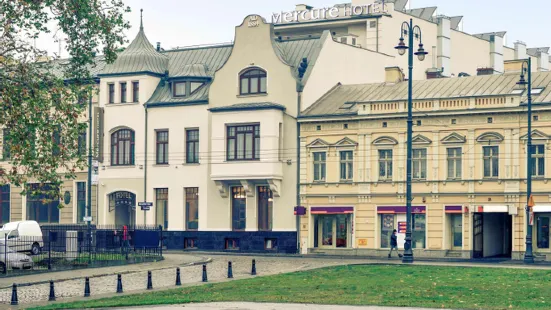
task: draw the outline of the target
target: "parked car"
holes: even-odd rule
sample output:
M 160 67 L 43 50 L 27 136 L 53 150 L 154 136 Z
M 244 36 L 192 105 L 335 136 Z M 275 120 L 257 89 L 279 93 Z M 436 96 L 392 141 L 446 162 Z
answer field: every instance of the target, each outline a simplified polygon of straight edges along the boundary
M 5 273 L 9 268 L 14 269 L 29 269 L 33 268 L 33 260 L 28 256 L 22 253 L 18 253 L 12 249 L 8 245 L 7 247 L 5 242 L 0 240 L 0 273 Z
M 29 252 L 34 255 L 39 255 L 43 247 L 43 238 L 41 229 L 39 225 L 36 221 L 19 221 L 15 222 L 11 222 L 4 225 L 0 231 L 0 238 L 3 242 L 7 241 L 7 245 L 15 251 L 18 252 Z

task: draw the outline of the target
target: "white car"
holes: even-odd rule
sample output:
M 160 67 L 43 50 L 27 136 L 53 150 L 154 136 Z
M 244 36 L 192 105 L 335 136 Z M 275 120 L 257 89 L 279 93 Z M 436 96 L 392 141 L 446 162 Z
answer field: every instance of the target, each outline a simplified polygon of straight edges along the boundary
M 17 252 L 29 252 L 34 255 L 39 255 L 43 247 L 43 238 L 41 229 L 39 225 L 36 221 L 18 221 L 16 222 L 10 222 L 4 225 L 0 231 L 0 242 L 4 242 L 7 241 L 7 246 Z
M 33 269 L 33 260 L 28 256 L 22 253 L 18 253 L 5 244 L 4 241 L 0 241 L 0 273 L 5 273 L 9 268 L 14 269 Z

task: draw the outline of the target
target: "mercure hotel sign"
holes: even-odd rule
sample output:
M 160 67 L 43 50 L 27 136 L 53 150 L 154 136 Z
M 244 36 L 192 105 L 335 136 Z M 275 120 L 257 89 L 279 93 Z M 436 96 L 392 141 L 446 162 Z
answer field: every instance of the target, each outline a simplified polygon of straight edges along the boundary
M 328 8 L 314 8 L 307 10 L 287 12 L 275 13 L 272 14 L 272 23 L 276 24 L 306 22 L 320 20 L 326 20 L 350 17 L 350 16 L 371 15 L 382 14 L 387 13 L 385 3 L 372 3 L 374 4 L 354 5 L 339 7 L 336 6 Z

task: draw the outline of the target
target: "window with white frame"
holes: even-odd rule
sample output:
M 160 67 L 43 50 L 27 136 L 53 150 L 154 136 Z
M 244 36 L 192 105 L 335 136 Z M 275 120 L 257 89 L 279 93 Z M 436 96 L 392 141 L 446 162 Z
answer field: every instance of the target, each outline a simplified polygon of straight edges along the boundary
M 483 154 L 484 178 L 495 178 L 499 177 L 499 146 L 483 146 Z
M 447 151 L 447 161 L 448 179 L 461 179 L 462 169 L 462 148 L 460 147 L 458 148 L 448 148 Z
M 382 180 L 391 180 L 392 178 L 392 174 L 393 166 L 392 162 L 393 152 L 392 150 L 380 150 L 378 151 L 379 155 L 379 179 Z
M 531 164 L 531 170 L 532 176 L 539 177 L 544 177 L 545 175 L 545 146 L 543 145 L 532 145 L 531 154 L 532 159 Z
M 313 160 L 314 177 L 314 181 L 317 182 L 324 182 L 326 179 L 326 152 L 314 152 L 313 154 L 314 162 Z
M 412 160 L 413 179 L 419 180 L 423 180 L 426 179 L 427 175 L 427 150 L 425 149 L 413 149 Z
M 353 179 L 353 151 L 340 151 L 340 180 L 343 181 L 352 181 Z

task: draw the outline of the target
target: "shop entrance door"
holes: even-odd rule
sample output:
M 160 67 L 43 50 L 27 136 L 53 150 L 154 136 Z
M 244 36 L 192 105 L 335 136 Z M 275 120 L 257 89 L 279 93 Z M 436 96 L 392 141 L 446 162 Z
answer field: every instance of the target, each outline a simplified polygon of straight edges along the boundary
M 340 215 L 320 215 L 318 219 L 318 246 L 321 248 L 347 248 L 349 241 L 349 235 L 350 231 L 349 226 L 349 216 L 345 214 Z
M 451 238 L 452 250 L 461 250 L 462 248 L 462 234 L 463 230 L 462 223 L 462 214 L 451 214 Z
M 483 256 L 483 214 L 481 213 L 474 213 L 473 216 L 473 258 L 482 258 Z

